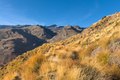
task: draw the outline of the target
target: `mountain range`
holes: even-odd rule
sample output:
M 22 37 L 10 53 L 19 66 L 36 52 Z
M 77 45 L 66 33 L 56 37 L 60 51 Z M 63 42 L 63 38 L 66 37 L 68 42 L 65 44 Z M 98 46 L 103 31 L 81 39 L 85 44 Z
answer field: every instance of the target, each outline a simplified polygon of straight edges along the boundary
M 71 36 L 75 35 L 79 33 L 81 33 L 84 28 L 80 28 L 79 26 L 61 26 L 53 25 L 49 26 L 35 25 L 1 25 L 0 28 L 0 64 L 1 66 L 5 64 L 13 59 L 17 56 L 20 55 L 25 52 L 33 49 L 45 43 L 51 42 L 55 42 L 58 41 L 63 40 Z

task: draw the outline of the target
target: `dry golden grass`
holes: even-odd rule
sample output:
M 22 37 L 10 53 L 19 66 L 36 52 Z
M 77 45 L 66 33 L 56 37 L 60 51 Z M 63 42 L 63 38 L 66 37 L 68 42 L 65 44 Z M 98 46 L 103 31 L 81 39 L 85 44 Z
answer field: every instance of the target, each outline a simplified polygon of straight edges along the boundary
M 109 51 L 105 50 L 103 51 L 102 51 L 99 53 L 98 54 L 96 57 L 97 61 L 101 64 L 104 65 L 109 63 L 109 58 L 110 54 Z

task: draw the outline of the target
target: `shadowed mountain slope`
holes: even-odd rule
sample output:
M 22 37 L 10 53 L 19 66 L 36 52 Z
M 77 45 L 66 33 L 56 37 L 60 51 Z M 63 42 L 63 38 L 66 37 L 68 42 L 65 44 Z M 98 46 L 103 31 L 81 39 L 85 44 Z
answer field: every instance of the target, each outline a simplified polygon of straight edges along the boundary
M 0 65 L 3 65 L 8 62 L 15 58 L 16 56 L 20 55 L 25 52 L 33 49 L 43 44 L 44 43 L 46 43 L 51 42 L 52 37 L 53 38 L 56 40 L 52 40 L 53 42 L 56 41 L 62 40 L 79 33 L 83 30 L 82 29 L 78 32 L 79 31 L 75 31 L 78 29 L 71 29 L 72 32 L 69 32 L 72 34 L 68 34 L 64 35 L 64 38 L 58 38 L 62 35 L 69 31 L 69 30 L 65 29 L 67 30 L 63 32 L 64 27 L 60 29 L 56 27 L 56 29 L 59 29 L 59 32 L 56 32 L 52 29 L 50 29 L 46 27 L 38 25 L 19 25 L 15 26 L 3 25 L 2 27 L 1 25 L 0 34 Z

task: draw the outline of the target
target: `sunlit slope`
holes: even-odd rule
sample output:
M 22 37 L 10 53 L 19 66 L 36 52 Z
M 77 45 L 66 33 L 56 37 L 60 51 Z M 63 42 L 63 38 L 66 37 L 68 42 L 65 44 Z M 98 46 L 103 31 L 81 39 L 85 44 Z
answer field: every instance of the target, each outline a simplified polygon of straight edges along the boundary
M 74 36 L 63 41 L 58 42 L 54 43 L 49 43 L 39 47 L 22 55 L 17 57 L 16 59 L 9 63 L 5 66 L 1 68 L 0 73 L 0 79 L 3 80 L 120 80 L 120 66 L 119 68 L 120 62 L 120 13 L 117 13 L 110 16 L 107 16 L 103 18 L 99 21 L 87 29 L 86 29 L 80 34 Z

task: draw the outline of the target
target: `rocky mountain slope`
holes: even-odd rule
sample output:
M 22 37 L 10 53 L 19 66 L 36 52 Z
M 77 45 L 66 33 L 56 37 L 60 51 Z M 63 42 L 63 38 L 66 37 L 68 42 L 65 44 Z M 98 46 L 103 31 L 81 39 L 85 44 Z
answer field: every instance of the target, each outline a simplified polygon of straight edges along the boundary
M 107 16 L 103 18 L 99 21 L 83 31 L 82 33 L 69 38 L 65 40 L 53 43 L 49 43 L 43 44 L 43 45 L 25 53 L 17 57 L 17 58 L 1 68 L 0 71 L 0 80 L 120 80 L 120 13 L 117 13 L 110 16 Z
M 3 65 L 8 62 L 15 58 L 17 56 L 25 52 L 33 49 L 43 44 L 44 43 L 50 42 L 53 41 L 51 42 L 62 40 L 79 33 L 82 31 L 82 28 L 78 27 L 81 29 L 77 31 L 77 28 L 71 27 L 69 28 L 71 29 L 66 29 L 66 27 L 59 28 L 57 27 L 53 27 L 56 28 L 57 32 L 52 28 L 50 29 L 46 27 L 38 25 L 16 25 L 18 26 L 1 25 L 0 28 L 1 28 L 0 31 L 0 65 Z M 69 32 L 71 34 L 65 34 Z

